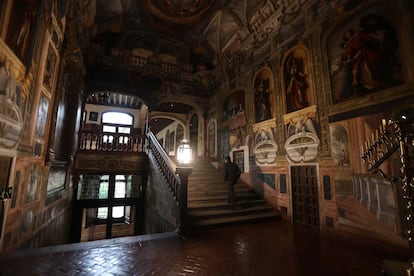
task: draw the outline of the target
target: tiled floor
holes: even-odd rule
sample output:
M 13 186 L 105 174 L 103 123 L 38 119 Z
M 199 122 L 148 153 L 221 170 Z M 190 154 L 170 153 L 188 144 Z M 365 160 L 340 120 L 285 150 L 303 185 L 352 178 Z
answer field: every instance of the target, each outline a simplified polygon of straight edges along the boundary
M 185 240 L 173 233 L 99 241 L 95 242 L 44 248 L 19 252 L 0 262 L 1 272 L 5 275 L 170 275 L 206 275 L 210 276 L 233 275 L 333 275 L 338 276 L 379 275 L 381 260 L 388 259 L 405 261 L 408 255 L 407 249 L 387 246 L 382 243 L 376 243 L 365 240 L 357 241 L 346 236 L 341 236 L 300 225 L 279 221 L 270 222 L 213 229 Z

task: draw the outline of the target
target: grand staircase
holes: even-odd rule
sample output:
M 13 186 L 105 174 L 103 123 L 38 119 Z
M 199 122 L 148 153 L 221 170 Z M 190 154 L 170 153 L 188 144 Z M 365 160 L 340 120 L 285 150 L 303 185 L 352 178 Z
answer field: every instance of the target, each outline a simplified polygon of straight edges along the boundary
M 224 173 L 222 169 L 216 169 L 211 162 L 215 160 L 208 158 L 197 158 L 193 163 L 193 170 L 189 177 L 188 188 L 188 212 L 189 220 L 194 230 L 227 225 L 256 222 L 268 220 L 278 220 L 282 216 L 270 206 L 269 207 L 261 197 L 242 183 L 237 184 L 235 188 L 235 194 L 239 208 L 236 210 L 232 210 L 227 202 L 227 187 L 224 181 Z

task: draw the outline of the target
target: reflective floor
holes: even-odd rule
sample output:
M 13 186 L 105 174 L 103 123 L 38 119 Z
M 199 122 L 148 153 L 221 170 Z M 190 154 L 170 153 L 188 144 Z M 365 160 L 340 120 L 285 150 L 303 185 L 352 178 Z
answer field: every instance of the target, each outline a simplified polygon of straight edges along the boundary
M 174 233 L 125 238 L 21 251 L 0 262 L 0 271 L 5 275 L 201 275 L 218 276 L 225 275 L 348 275 L 352 276 L 365 275 L 380 275 L 380 264 L 383 259 L 406 260 L 408 254 L 406 249 L 366 240 L 348 236 L 340 236 L 336 234 L 282 221 L 224 227 L 219 229 L 213 229 L 184 240 Z

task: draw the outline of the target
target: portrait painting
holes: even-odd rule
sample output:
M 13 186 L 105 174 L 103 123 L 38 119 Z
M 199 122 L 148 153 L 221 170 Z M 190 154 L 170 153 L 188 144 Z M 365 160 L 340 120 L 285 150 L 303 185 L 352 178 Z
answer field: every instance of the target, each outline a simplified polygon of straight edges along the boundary
M 46 125 L 47 118 L 49 106 L 49 100 L 46 96 L 42 94 L 39 101 L 39 106 L 37 116 L 37 120 L 36 124 L 35 133 L 38 138 L 44 138 L 45 125 Z
M 387 11 L 379 7 L 367 11 L 363 14 L 359 15 L 339 26 L 334 30 L 328 38 L 327 44 L 332 92 L 332 103 L 337 103 L 376 92 L 396 85 L 402 82 L 400 71 L 400 65 L 399 44 L 397 36 L 397 32 L 391 20 L 386 17 Z
M 255 122 L 261 122 L 272 118 L 273 95 L 272 88 L 272 71 L 268 68 L 262 68 L 256 76 L 254 80 L 254 90 Z
M 312 98 L 310 80 L 308 56 L 308 52 L 306 48 L 302 46 L 295 46 L 286 53 L 283 62 L 283 83 L 286 106 L 286 112 L 289 113 L 308 107 L 312 104 Z

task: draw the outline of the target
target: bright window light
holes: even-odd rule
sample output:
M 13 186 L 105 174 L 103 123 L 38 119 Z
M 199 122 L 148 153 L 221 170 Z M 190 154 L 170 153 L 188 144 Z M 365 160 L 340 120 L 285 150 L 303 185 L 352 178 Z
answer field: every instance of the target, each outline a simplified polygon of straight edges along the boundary
M 133 117 L 130 115 L 125 113 L 117 112 L 104 112 L 102 116 L 102 122 L 104 123 L 115 124 L 132 125 L 133 123 Z

